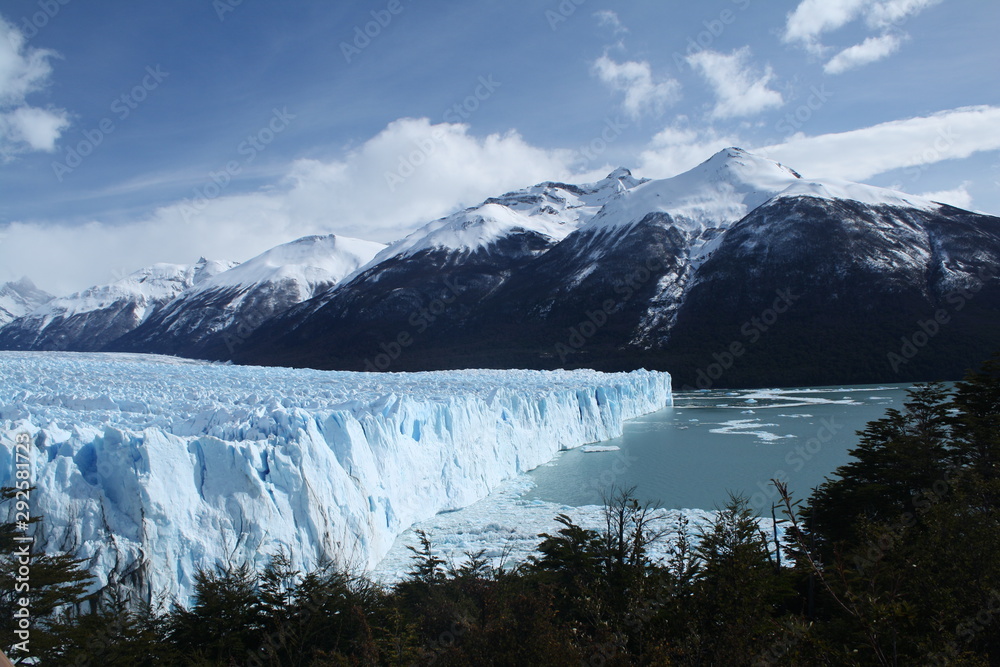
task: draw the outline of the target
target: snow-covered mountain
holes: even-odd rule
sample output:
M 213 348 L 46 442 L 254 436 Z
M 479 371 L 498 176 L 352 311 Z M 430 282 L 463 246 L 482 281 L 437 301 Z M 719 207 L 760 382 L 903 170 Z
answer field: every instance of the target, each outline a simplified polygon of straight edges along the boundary
M 318 354 L 324 367 L 363 370 L 398 370 L 394 362 L 416 341 L 451 336 L 471 322 L 482 303 L 512 278 L 592 219 L 608 204 L 644 182 L 621 168 L 600 181 L 583 185 L 548 182 L 488 200 L 479 205 L 430 223 L 382 251 L 370 263 L 342 285 L 270 321 L 249 338 L 266 347 L 265 341 L 290 336 L 295 342 L 282 341 L 283 348 L 304 365 L 314 365 Z M 309 341 L 329 342 L 321 349 L 314 349 Z M 240 348 L 234 357 L 243 358 L 247 353 Z M 324 331 L 333 325 L 337 332 Z
M 210 277 L 178 295 L 135 329 L 105 348 L 112 351 L 154 352 L 201 358 L 229 358 L 237 346 L 261 324 L 276 315 L 331 288 L 364 265 L 386 247 L 382 244 L 331 235 L 306 237 L 271 249 L 229 270 Z
M 36 287 L 29 278 L 25 277 L 18 281 L 6 283 L 0 287 L 0 328 L 14 320 L 51 301 L 54 296 Z
M 1000 219 L 953 208 L 895 191 L 835 180 L 811 180 L 770 160 L 731 147 L 688 172 L 665 180 L 639 181 L 621 169 L 597 186 L 544 185 L 500 198 L 432 224 L 385 250 L 352 280 L 264 325 L 235 356 L 238 362 L 348 369 L 399 370 L 493 367 L 629 369 L 643 367 L 670 370 L 680 384 L 777 385 L 921 379 L 957 376 L 993 351 L 1000 326 L 1000 280 L 990 267 L 1000 267 Z M 943 307 L 954 320 L 901 363 L 893 354 Z M 952 293 L 974 288 L 975 300 Z M 783 316 L 772 322 L 776 302 Z M 737 345 L 739 361 L 727 357 Z M 781 304 L 780 294 L 795 296 Z M 822 355 L 839 361 L 823 364 Z
M 732 147 L 674 178 L 649 181 L 620 168 L 598 182 L 582 185 L 548 182 L 500 196 L 428 224 L 388 247 L 333 237 L 310 237 L 276 248 L 237 268 L 179 289 L 148 307 L 135 287 L 103 287 L 56 301 L 0 329 L 0 348 L 101 350 L 164 353 L 214 360 L 346 370 L 430 370 L 464 368 L 588 368 L 622 370 L 646 367 L 672 371 L 680 384 L 747 386 L 953 378 L 993 352 L 1000 317 L 1000 220 L 889 190 L 844 181 L 808 179 L 786 166 Z M 943 308 L 948 322 L 916 350 L 911 338 Z M 781 307 L 781 320 L 771 321 L 778 294 L 801 294 Z M 838 358 L 836 365 L 816 362 L 825 354 Z
M 549 461 L 558 451 L 619 436 L 625 420 L 671 405 L 670 375 L 646 372 L 611 375 L 593 372 L 469 371 L 415 374 L 364 374 L 234 366 L 143 355 L 2 352 L 0 356 L 0 485 L 13 486 L 15 437 L 27 432 L 33 444 L 33 514 L 45 516 L 36 533 L 36 546 L 47 551 L 69 551 L 84 559 L 101 585 L 113 580 L 132 586 L 146 597 L 165 593 L 187 603 L 197 569 L 242 562 L 261 564 L 280 549 L 291 556 L 296 567 L 309 571 L 324 559 L 353 567 L 371 567 L 387 553 L 397 535 L 417 521 L 472 504 L 510 478 Z
M 66 297 L 53 299 L 0 329 L 0 349 L 17 350 L 47 350 L 98 351 L 139 326 L 158 309 L 186 290 L 234 266 L 230 263 L 201 259 L 194 265 L 160 264 L 141 269 L 110 284 L 93 287 Z

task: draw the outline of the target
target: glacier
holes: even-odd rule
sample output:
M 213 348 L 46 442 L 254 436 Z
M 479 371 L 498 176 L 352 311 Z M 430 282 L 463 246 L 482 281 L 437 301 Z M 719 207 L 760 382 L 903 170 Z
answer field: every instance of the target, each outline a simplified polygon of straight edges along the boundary
M 97 588 L 121 582 L 147 598 L 165 593 L 182 603 L 189 601 L 198 568 L 247 562 L 258 565 L 282 548 L 302 570 L 329 559 L 356 570 L 372 570 L 389 551 L 398 536 L 417 522 L 472 505 L 509 480 L 550 460 L 561 451 L 619 436 L 626 420 L 672 405 L 670 374 L 646 371 L 612 374 L 589 371 L 472 370 L 405 374 L 375 374 L 241 366 L 132 354 L 0 352 L 0 485 L 13 485 L 15 436 L 27 432 L 33 437 L 33 514 L 45 516 L 35 538 L 44 550 L 71 552 L 87 559 Z

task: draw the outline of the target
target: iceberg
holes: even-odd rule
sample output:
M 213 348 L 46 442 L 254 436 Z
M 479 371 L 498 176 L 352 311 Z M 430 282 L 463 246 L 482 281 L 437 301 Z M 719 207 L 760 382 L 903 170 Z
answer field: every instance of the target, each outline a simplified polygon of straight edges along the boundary
M 184 604 L 190 599 L 197 569 L 246 562 L 259 564 L 282 548 L 302 570 L 329 559 L 351 568 L 370 570 L 388 553 L 398 535 L 417 522 L 473 504 L 518 475 L 549 461 L 560 451 L 618 437 L 626 420 L 672 405 L 670 374 L 646 371 L 612 374 L 589 371 L 472 370 L 402 374 L 357 373 L 240 366 L 132 354 L 3 352 L 0 361 L 0 485 L 13 485 L 16 436 L 27 432 L 33 438 L 32 514 L 45 516 L 35 538 L 44 550 L 71 552 L 88 559 L 98 587 L 121 582 L 147 598 L 165 592 Z

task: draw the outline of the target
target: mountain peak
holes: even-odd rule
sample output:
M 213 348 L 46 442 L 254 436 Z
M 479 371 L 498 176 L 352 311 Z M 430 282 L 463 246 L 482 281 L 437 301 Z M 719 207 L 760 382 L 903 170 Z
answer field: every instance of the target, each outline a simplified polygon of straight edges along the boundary
M 33 282 L 28 276 L 22 276 L 19 280 L 9 282 L 3 287 L 9 287 L 20 292 L 25 291 L 33 291 L 37 289 L 36 285 Z
M 228 271 L 220 273 L 204 283 L 201 289 L 208 290 L 223 287 L 250 287 L 285 281 L 293 281 L 309 293 L 317 284 L 336 283 L 365 264 L 386 247 L 382 244 L 330 234 L 306 236 L 272 248 Z
M 636 178 L 628 168 L 620 167 L 613 171 L 598 184 L 612 183 L 617 188 L 631 189 L 646 182 L 649 179 L 644 179 Z
M 15 281 L 0 285 L 0 328 L 11 321 L 28 313 L 53 299 L 52 295 L 38 288 L 27 276 Z
M 720 169 L 724 168 L 737 172 L 741 180 L 760 172 L 771 172 L 775 174 L 780 174 L 781 179 L 790 175 L 797 180 L 803 178 L 799 173 L 772 159 L 755 154 L 738 147 L 729 147 L 718 152 L 693 171 L 697 171 L 700 167 Z
M 631 225 L 653 212 L 667 213 L 674 222 L 696 235 L 708 228 L 725 227 L 735 222 L 800 179 L 800 175 L 778 163 L 736 147 L 730 147 L 719 152 L 693 169 L 668 179 L 650 181 L 641 183 L 610 203 L 592 222 L 597 227 Z

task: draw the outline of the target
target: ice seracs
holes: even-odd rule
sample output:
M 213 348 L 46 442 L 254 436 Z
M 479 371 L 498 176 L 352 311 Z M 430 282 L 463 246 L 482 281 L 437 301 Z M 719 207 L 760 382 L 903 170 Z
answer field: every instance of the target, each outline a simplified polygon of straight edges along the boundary
M 258 564 L 283 547 L 298 568 L 309 569 L 325 558 L 360 567 L 374 566 L 390 548 L 397 535 L 415 522 L 478 501 L 505 480 L 549 461 L 558 451 L 620 436 L 624 420 L 671 405 L 671 377 L 664 373 L 605 374 L 594 372 L 472 371 L 406 374 L 368 374 L 235 366 L 138 355 L 3 352 L 0 361 L 0 484 L 11 485 L 16 434 L 29 432 L 34 443 L 34 511 L 45 518 L 37 538 L 40 549 L 75 551 L 102 583 L 121 581 L 148 595 L 162 592 L 187 601 L 197 568 L 247 561 Z

